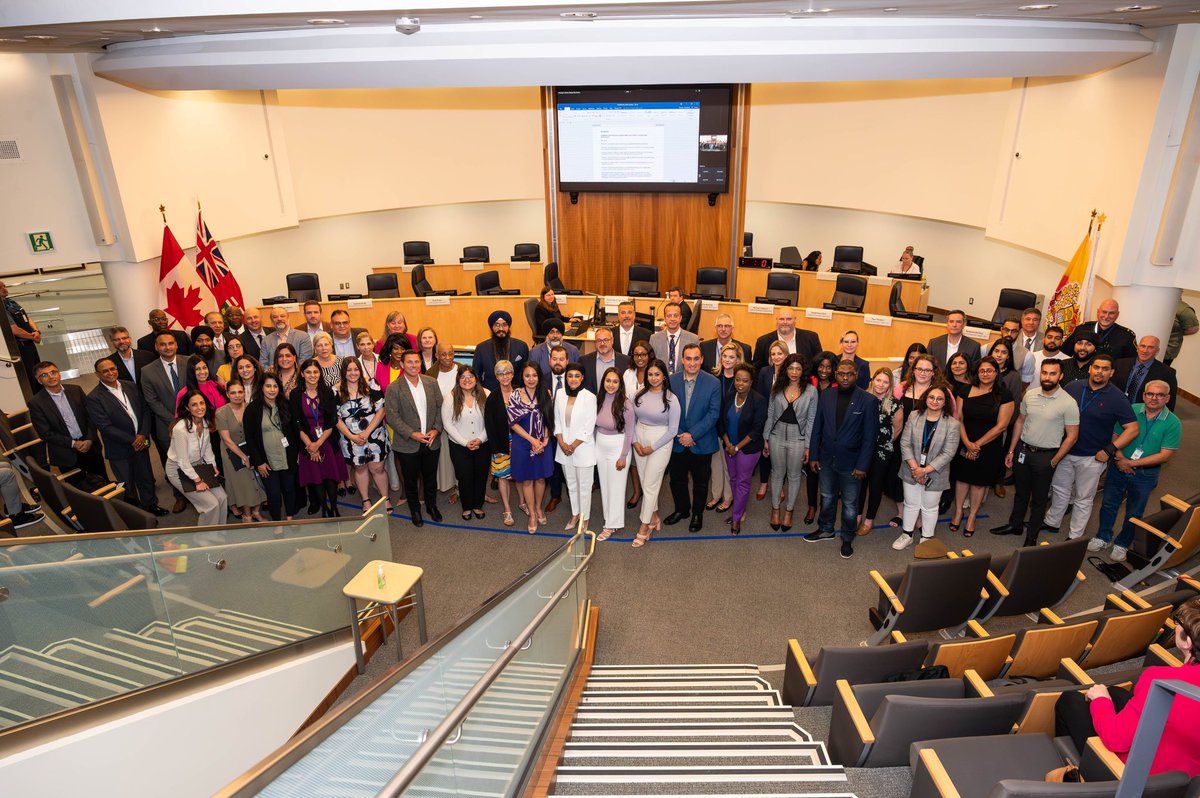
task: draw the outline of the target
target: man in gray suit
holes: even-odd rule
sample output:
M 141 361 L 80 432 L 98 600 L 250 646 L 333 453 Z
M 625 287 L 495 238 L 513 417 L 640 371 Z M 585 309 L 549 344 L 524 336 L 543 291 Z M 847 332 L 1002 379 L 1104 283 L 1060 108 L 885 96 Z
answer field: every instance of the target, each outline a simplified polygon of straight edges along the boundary
M 89 415 L 99 432 L 103 444 L 105 457 L 117 481 L 125 484 L 127 496 L 133 498 L 140 507 L 159 517 L 167 515 L 167 511 L 158 505 L 149 453 L 151 422 L 151 414 L 142 397 L 141 393 L 133 382 L 120 380 L 118 367 L 111 356 L 96 360 L 95 370 L 100 382 L 87 396 L 86 403 Z
M 154 345 L 159 356 L 154 362 L 144 366 L 139 384 L 144 399 L 152 414 L 152 428 L 160 462 L 165 464 L 170 442 L 170 427 L 175 418 L 177 405 L 176 398 L 186 379 L 183 359 L 177 356 L 177 342 L 169 330 L 162 330 L 155 336 Z M 187 505 L 181 493 L 174 489 L 177 498 L 171 512 L 180 513 Z
M 425 511 L 434 522 L 441 522 L 442 516 L 436 506 L 438 453 L 441 445 L 442 421 L 442 394 L 435 379 L 421 374 L 421 356 L 419 351 L 407 350 L 403 357 L 403 375 L 388 386 L 385 395 L 385 413 L 387 422 L 393 433 L 392 443 L 397 469 L 403 478 L 406 497 L 413 525 L 419 527 L 424 524 L 419 502 L 417 482 L 419 476 L 424 482 Z
M 265 337 L 260 355 L 260 361 L 266 368 L 272 365 L 276 348 L 283 343 L 289 343 L 295 348 L 298 358 L 297 366 L 313 356 L 313 350 L 310 335 L 290 327 L 288 312 L 279 306 L 274 306 L 269 314 L 274 330 Z
M 349 314 L 345 309 L 334 310 L 331 315 L 329 324 L 335 356 L 357 356 L 355 342 L 359 334 L 366 330 L 362 328 L 352 327 Z
M 955 309 L 948 313 L 946 326 L 947 334 L 933 338 L 929 342 L 927 347 L 929 354 L 933 357 L 940 369 L 945 370 L 949 358 L 959 352 L 964 353 L 973 365 L 977 364 L 981 357 L 981 348 L 978 342 L 963 335 L 966 316 L 962 310 Z
M 664 311 L 664 328 L 650 336 L 650 344 L 657 359 L 662 360 L 667 366 L 669 375 L 682 371 L 682 353 L 685 346 L 700 343 L 698 336 L 682 328 L 682 312 L 679 304 L 673 302 L 666 305 Z

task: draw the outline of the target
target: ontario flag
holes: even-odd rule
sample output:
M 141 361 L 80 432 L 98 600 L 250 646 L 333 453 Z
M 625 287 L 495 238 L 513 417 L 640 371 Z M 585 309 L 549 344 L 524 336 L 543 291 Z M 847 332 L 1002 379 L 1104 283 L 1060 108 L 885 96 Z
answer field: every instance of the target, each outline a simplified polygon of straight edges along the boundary
M 1067 337 L 1082 322 L 1085 309 L 1088 274 L 1091 258 L 1092 230 L 1093 226 L 1090 222 L 1087 234 L 1079 246 L 1067 266 L 1048 307 L 1046 327 L 1055 326 L 1061 327 Z M 1101 214 L 1099 222 L 1103 224 L 1104 218 Z M 1093 222 L 1097 217 L 1093 211 Z
M 198 205 L 196 228 L 196 270 L 202 280 L 212 293 L 219 309 L 231 304 L 244 308 L 244 302 L 240 286 L 223 257 L 218 242 L 212 236 L 202 217 L 202 213 Z
M 184 252 L 168 226 L 164 223 L 162 250 L 160 265 L 160 291 L 162 306 L 170 318 L 170 326 L 186 330 L 203 322 L 203 315 L 199 308 L 201 297 L 200 287 L 188 281 L 189 265 Z

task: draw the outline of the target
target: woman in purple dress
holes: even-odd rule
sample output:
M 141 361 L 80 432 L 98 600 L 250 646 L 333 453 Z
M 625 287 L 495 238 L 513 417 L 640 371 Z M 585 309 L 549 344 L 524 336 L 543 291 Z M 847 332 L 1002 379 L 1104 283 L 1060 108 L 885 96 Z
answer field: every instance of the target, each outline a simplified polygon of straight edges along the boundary
M 508 403 L 508 420 L 513 433 L 511 448 L 511 472 L 530 515 L 528 533 L 535 534 L 539 523 L 545 525 L 546 519 L 541 507 L 546 480 L 554 471 L 553 421 L 552 401 L 548 391 L 542 384 L 542 374 L 536 365 L 528 363 L 521 370 L 521 387 L 513 391 Z
M 301 446 L 298 459 L 299 486 L 304 487 L 310 485 L 321 487 L 324 494 L 322 517 L 337 517 L 337 485 L 349 478 L 346 462 L 338 446 L 336 427 L 338 420 L 336 397 L 323 379 L 321 365 L 311 357 L 300 366 L 300 386 L 295 389 L 289 398 L 292 414 L 298 423 Z

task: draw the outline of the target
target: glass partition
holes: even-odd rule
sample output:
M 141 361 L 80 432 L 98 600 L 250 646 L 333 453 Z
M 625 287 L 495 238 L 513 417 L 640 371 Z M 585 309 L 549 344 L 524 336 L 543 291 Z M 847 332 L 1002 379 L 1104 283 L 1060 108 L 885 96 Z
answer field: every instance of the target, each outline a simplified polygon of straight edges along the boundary
M 347 627 L 351 619 L 341 589 L 370 559 L 392 559 L 387 517 L 380 502 L 368 515 L 293 524 L 186 528 L 145 535 L 107 534 L 25 539 L 0 547 L 0 730 Z
M 16 277 L 6 280 L 11 296 L 25 308 L 42 333 L 42 341 L 38 346 L 40 359 L 58 363 L 65 379 L 81 373 L 91 373 L 94 359 L 113 351 L 104 330 L 116 323 L 109 288 L 98 264 L 88 264 L 76 269 L 55 270 L 24 277 Z M 134 333 L 135 339 L 142 333 Z
M 594 538 L 591 534 L 577 536 L 477 613 L 300 741 L 225 795 L 288 797 L 299 795 L 373 798 L 380 793 L 464 698 L 471 696 L 470 709 L 403 792 L 407 795 L 452 794 L 514 795 L 520 785 L 582 645 L 587 595 L 584 569 Z M 479 691 L 480 680 L 513 645 L 543 610 L 548 612 L 525 643 L 487 687 Z M 556 592 L 573 580 L 563 597 L 553 601 Z

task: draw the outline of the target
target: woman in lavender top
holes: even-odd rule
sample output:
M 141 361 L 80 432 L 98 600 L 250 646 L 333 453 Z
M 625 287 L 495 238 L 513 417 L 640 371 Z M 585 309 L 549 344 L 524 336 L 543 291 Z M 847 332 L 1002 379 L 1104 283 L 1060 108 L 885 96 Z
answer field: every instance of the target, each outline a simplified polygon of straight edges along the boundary
M 672 396 L 667 378 L 667 366 L 660 360 L 654 358 L 646 369 L 646 386 L 633 399 L 636 431 L 633 447 L 638 470 L 641 475 L 643 499 L 640 515 L 641 524 L 632 545 L 636 548 L 644 545 L 650 538 L 652 531 L 662 527 L 657 510 L 659 492 L 671 454 L 672 444 L 678 429 L 680 414 L 680 402 Z
M 624 528 L 625 493 L 631 459 L 631 446 L 636 422 L 632 402 L 627 399 L 624 381 L 615 368 L 608 368 L 602 377 L 595 431 L 595 443 L 602 502 L 604 526 L 597 540 L 607 540 L 614 531 Z

